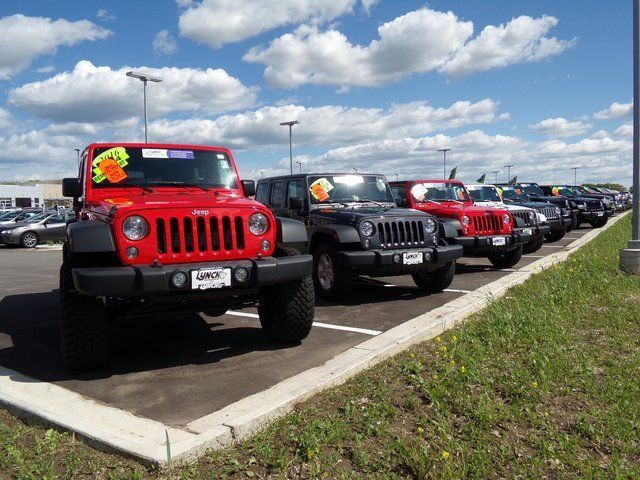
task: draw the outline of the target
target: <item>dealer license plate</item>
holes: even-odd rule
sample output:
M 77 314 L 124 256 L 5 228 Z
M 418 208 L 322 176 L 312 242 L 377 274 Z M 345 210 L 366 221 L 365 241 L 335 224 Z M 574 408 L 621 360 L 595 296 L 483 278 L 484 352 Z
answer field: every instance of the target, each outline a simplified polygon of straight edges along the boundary
M 211 267 L 209 268 L 203 268 L 191 271 L 191 286 L 193 290 L 217 289 L 231 286 L 231 268 Z
M 502 246 L 506 245 L 506 241 L 505 237 L 494 237 L 492 240 L 492 244 L 495 246 Z
M 523 234 L 528 235 L 532 235 L 532 229 L 523 229 Z
M 596 215 L 599 216 L 604 216 L 604 212 L 596 212 Z
M 403 254 L 403 264 L 408 265 L 412 265 L 419 264 L 423 263 L 423 256 L 422 252 L 406 252 L 404 253 Z

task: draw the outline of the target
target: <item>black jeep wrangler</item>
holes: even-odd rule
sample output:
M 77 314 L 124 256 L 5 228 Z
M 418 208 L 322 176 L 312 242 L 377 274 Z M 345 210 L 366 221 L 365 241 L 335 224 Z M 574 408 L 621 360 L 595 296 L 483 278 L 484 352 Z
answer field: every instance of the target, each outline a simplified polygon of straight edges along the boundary
M 441 239 L 439 223 L 433 215 L 411 209 L 397 208 L 392 193 L 384 176 L 376 174 L 300 174 L 261 179 L 257 183 L 256 199 L 270 208 L 276 215 L 301 220 L 307 225 L 308 243 L 296 247 L 314 256 L 313 276 L 317 292 L 328 299 L 347 295 L 352 286 L 354 276 L 362 274 L 377 277 L 411 274 L 416 285 L 424 291 L 437 292 L 444 290 L 451 284 L 455 273 L 455 260 L 463 256 L 463 247 L 456 245 L 448 245 Z
M 604 200 L 605 197 L 585 195 L 571 186 L 565 185 L 542 185 L 541 187 L 545 194 L 567 199 L 578 208 L 578 213 L 576 221 L 576 229 L 583 223 L 588 223 L 594 228 L 600 228 L 606 224 L 609 216 L 613 215 L 613 208 L 607 209 Z

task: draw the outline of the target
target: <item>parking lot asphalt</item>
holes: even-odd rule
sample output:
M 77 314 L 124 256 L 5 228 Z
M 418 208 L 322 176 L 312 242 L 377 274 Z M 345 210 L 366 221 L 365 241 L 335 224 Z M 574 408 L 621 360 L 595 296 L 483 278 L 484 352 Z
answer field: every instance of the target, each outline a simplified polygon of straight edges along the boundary
M 262 333 L 255 309 L 230 312 L 220 317 L 189 315 L 112 323 L 110 328 L 111 362 L 107 368 L 88 374 L 70 374 L 63 369 L 58 348 L 58 273 L 62 252 L 47 250 L 32 251 L 0 247 L 0 263 L 4 274 L 0 279 L 0 365 L 28 376 L 37 381 L 50 382 L 105 404 L 176 427 L 181 426 L 308 369 L 322 364 L 336 355 L 380 333 L 442 305 L 501 277 L 506 273 L 492 267 L 488 260 L 463 258 L 458 264 L 455 280 L 448 290 L 439 294 L 424 294 L 415 287 L 410 276 L 382 278 L 360 278 L 350 298 L 334 303 L 318 300 L 314 327 L 310 335 L 300 345 L 281 347 L 270 345 Z M 539 251 L 525 257 L 510 272 L 522 268 L 544 256 L 559 251 L 592 229 L 583 228 L 571 232 L 561 241 L 544 245 Z

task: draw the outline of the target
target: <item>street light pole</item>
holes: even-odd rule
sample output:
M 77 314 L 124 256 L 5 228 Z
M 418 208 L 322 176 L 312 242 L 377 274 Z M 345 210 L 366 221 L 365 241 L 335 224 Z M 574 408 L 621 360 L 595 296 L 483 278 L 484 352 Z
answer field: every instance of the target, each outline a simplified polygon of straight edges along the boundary
M 293 172 L 292 149 L 292 126 L 300 123 L 299 121 L 295 120 L 296 121 L 281 122 L 280 125 L 283 126 L 288 126 L 289 128 L 289 136 L 290 156 L 290 174 L 294 173 Z
M 146 87 L 148 81 L 158 83 L 163 81 L 162 77 L 152 76 L 145 73 L 133 71 L 128 71 L 130 72 L 126 72 L 126 76 L 138 79 L 143 82 L 143 93 L 144 115 L 144 125 L 145 143 L 148 143 L 148 132 L 147 109 L 147 104 Z
M 299 165 L 299 173 L 302 173 L 302 163 L 297 161 L 296 163 Z
M 74 150 L 77 154 L 78 166 L 80 162 L 80 155 L 81 149 L 79 148 L 74 148 Z
M 495 176 L 495 183 L 498 183 L 498 173 L 502 172 L 500 171 L 492 171 L 492 172 Z
M 399 178 L 399 174 L 398 173 L 394 173 L 395 177 L 396 177 L 396 181 L 398 181 Z
M 577 170 L 582 168 L 580 167 L 571 167 L 571 168 L 574 172 L 574 186 L 577 186 Z
M 509 182 L 511 177 L 510 176 L 510 170 L 514 165 L 515 164 L 512 164 L 503 166 L 504 168 L 508 168 L 507 182 Z
M 439 152 L 443 152 L 443 179 L 446 179 L 446 152 L 452 150 L 449 148 L 441 148 L 443 149 L 438 149 Z
M 358 169 L 356 167 L 352 167 L 355 173 L 358 173 Z
M 633 0 L 633 87 L 634 91 L 633 112 L 634 125 L 633 130 L 633 200 L 632 221 L 632 237 L 629 241 L 626 249 L 621 250 L 620 255 L 620 268 L 628 273 L 640 275 L 640 0 Z
M 263 171 L 259 171 L 260 175 L 261 173 L 261 178 L 264 178 L 264 172 Z

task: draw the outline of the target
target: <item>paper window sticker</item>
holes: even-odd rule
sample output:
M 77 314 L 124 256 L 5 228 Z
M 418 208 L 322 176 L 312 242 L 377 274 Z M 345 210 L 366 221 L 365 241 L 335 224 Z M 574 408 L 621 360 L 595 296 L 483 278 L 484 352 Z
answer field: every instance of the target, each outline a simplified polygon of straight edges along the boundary
M 129 156 L 124 147 L 114 147 L 100 154 L 93 159 L 92 164 L 93 167 L 97 167 L 104 159 L 110 158 L 117 162 L 120 167 L 128 165 Z
M 111 183 L 118 183 L 127 178 L 127 174 L 122 168 L 115 160 L 111 158 L 106 159 L 101 161 L 99 165 L 100 170 L 103 172 L 107 179 Z
M 334 188 L 332 184 L 324 177 L 313 182 L 310 187 L 310 191 L 314 198 L 321 202 L 327 200 L 329 196 L 328 192 Z
M 168 150 L 164 149 L 142 149 L 142 154 L 143 158 L 168 158 Z
M 422 184 L 415 184 L 411 189 L 411 193 L 414 197 L 415 198 L 421 201 L 424 200 L 425 194 L 426 194 L 428 190 L 426 186 Z
M 225 159 L 225 155 L 223 154 L 219 154 L 218 152 L 217 157 L 219 159 Z
M 553 186 L 552 191 L 553 196 L 559 196 L 559 189 L 558 187 L 554 187 Z
M 523 193 L 523 191 L 522 190 L 518 188 L 519 189 L 514 189 L 515 192 L 519 195 Z
M 386 188 L 386 185 L 383 179 L 378 177 L 376 180 L 376 185 L 379 191 L 384 192 Z
M 194 152 L 189 150 L 168 150 L 167 154 L 168 158 L 173 159 L 194 159 Z
M 460 188 L 456 188 L 456 195 L 460 201 L 465 199 L 464 191 Z

